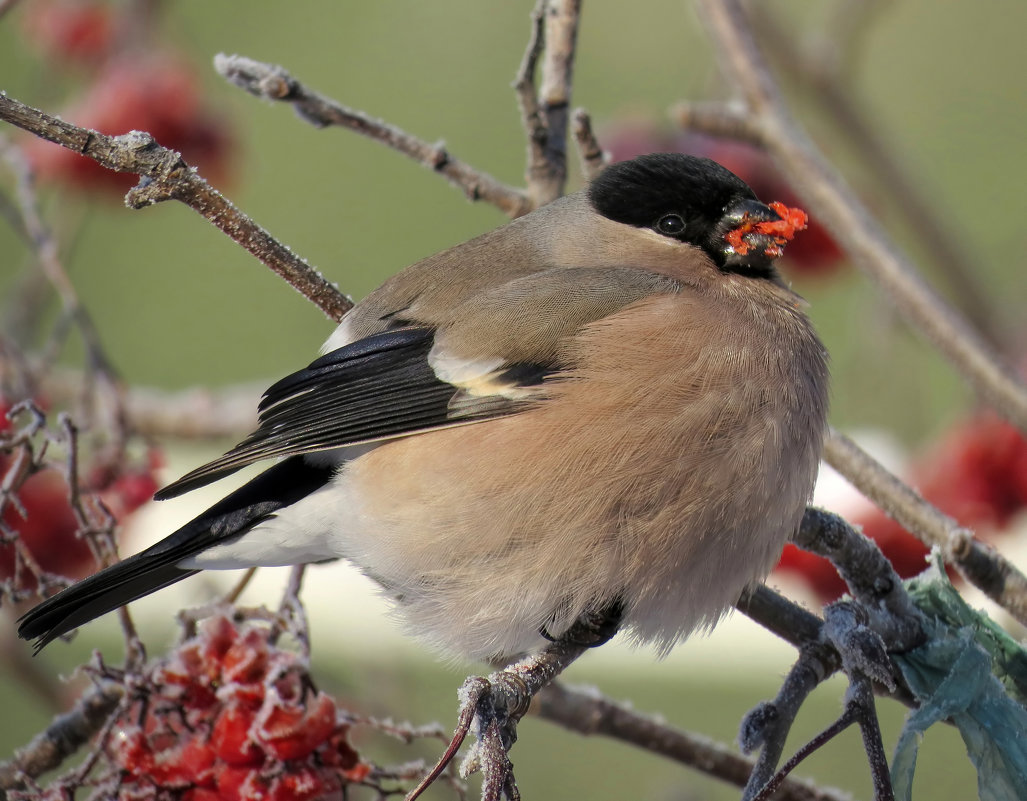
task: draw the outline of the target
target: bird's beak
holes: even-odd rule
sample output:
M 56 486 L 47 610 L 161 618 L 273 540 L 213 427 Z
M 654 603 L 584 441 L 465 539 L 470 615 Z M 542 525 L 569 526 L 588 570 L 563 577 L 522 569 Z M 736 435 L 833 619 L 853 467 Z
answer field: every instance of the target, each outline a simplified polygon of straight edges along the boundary
M 798 208 L 790 208 L 778 202 L 767 205 L 752 199 L 743 199 L 735 203 L 727 209 L 718 228 L 723 233 L 718 245 L 724 257 L 724 267 L 730 269 L 745 268 L 759 270 L 768 268 L 773 260 L 782 255 L 784 245 L 791 240 L 796 232 L 805 228 L 807 223 L 807 215 Z

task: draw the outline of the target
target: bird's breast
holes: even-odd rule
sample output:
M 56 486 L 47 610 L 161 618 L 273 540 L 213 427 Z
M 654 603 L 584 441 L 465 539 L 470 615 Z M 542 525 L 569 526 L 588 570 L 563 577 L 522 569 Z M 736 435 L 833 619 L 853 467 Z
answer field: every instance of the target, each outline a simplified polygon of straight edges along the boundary
M 802 314 L 767 303 L 767 307 L 667 294 L 642 301 L 585 328 L 566 348 L 574 367 L 552 384 L 548 399 L 526 412 L 474 425 L 428 433 L 385 444 L 351 463 L 344 474 L 363 500 L 361 519 L 367 524 L 346 543 L 347 554 L 404 600 L 404 613 L 413 626 L 450 649 L 480 657 L 515 653 L 538 645 L 540 628 L 559 633 L 584 610 L 617 598 L 627 603 L 627 622 L 638 639 L 669 645 L 698 626 L 712 623 L 749 583 L 767 571 L 800 517 L 815 477 L 826 404 L 826 373 L 821 346 Z

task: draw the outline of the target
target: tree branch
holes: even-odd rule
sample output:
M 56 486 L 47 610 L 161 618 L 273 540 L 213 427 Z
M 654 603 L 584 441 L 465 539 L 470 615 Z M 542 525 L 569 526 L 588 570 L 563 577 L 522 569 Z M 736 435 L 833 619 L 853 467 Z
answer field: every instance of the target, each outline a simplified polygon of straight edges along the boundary
M 644 715 L 623 704 L 612 701 L 589 689 L 576 689 L 555 682 L 543 691 L 532 706 L 532 713 L 585 736 L 600 735 L 635 745 L 645 751 L 662 756 L 739 787 L 744 787 L 753 768 L 753 762 L 741 756 L 726 746 L 668 725 L 657 718 Z M 835 790 L 819 788 L 802 780 L 786 779 L 773 797 L 776 801 L 843 801 L 847 796 Z
M 869 167 L 894 201 L 896 207 L 905 218 L 929 257 L 951 289 L 954 301 L 993 346 L 1001 348 L 1005 339 L 994 304 L 989 303 L 972 267 L 957 226 L 943 224 L 920 187 L 924 185 L 909 174 L 908 161 L 899 157 L 875 128 L 868 123 L 868 116 L 852 86 L 842 80 L 842 68 L 851 73 L 851 54 L 856 44 L 861 42 L 873 13 L 879 10 L 880 3 L 847 0 L 835 5 L 829 31 L 818 37 L 815 46 L 803 46 L 787 33 L 776 15 L 763 5 L 755 4 L 750 7 L 754 28 L 776 62 L 794 83 L 812 94 L 834 122 L 836 130 L 850 141 L 859 154 L 861 163 Z
M 126 204 L 133 209 L 170 199 L 177 200 L 194 209 L 280 276 L 333 320 L 338 320 L 353 304 L 314 269 L 239 210 L 207 182 L 175 152 L 161 146 L 147 133 L 135 131 L 119 136 L 110 136 L 76 126 L 6 96 L 0 92 L 0 118 L 22 129 L 93 159 L 107 169 L 138 174 L 144 179 L 126 195 Z
M 578 108 L 574 113 L 572 119 L 572 130 L 579 154 L 582 172 L 587 180 L 592 180 L 604 169 L 608 161 L 600 146 L 592 126 L 591 116 L 584 109 Z
M 753 38 L 751 29 L 739 0 L 697 0 L 701 15 L 714 40 L 726 74 L 743 96 L 762 133 L 761 142 L 789 178 L 796 192 L 860 266 L 878 285 L 908 321 L 928 339 L 965 376 L 978 393 L 1023 431 L 1027 433 L 1027 389 L 993 354 L 978 334 L 931 290 L 910 261 L 901 254 L 882 229 L 790 115 Z
M 576 52 L 576 41 L 581 5 L 580 0 L 549 0 L 545 5 L 545 46 L 538 99 L 546 134 L 542 149 L 544 162 L 542 171 L 529 169 L 529 187 L 536 205 L 545 205 L 564 194 L 567 176 L 567 136 L 573 81 L 573 69 Z
M 55 718 L 48 727 L 23 748 L 16 751 L 12 759 L 0 764 L 0 791 L 20 790 L 26 788 L 26 779 L 33 779 L 59 766 L 100 731 L 123 697 L 123 688 L 112 684 L 101 690 L 94 690 L 79 700 L 72 710 Z M 4 791 L 0 796 L 0 800 L 7 798 Z
M 383 121 L 347 107 L 307 88 L 282 67 L 261 62 L 239 55 L 218 54 L 214 60 L 215 69 L 229 82 L 255 96 L 268 100 L 290 103 L 301 118 L 318 127 L 336 126 L 354 131 L 401 153 L 445 177 L 472 201 L 483 200 L 495 206 L 512 218 L 521 216 L 531 210 L 532 206 L 524 193 L 506 185 L 486 173 L 477 170 L 451 155 L 442 144 L 432 144 Z
M 866 496 L 897 522 L 920 538 L 925 544 L 939 547 L 946 561 L 954 565 L 965 578 L 984 592 L 1022 623 L 1027 625 L 1027 577 L 995 549 L 975 539 L 973 532 L 938 510 L 844 435 L 832 430 L 825 441 L 825 460 Z

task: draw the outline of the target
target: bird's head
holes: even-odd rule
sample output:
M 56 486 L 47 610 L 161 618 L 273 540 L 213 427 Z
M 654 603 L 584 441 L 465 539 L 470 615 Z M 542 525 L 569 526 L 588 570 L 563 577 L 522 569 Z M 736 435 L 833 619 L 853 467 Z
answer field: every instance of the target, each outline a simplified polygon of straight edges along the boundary
M 672 153 L 648 155 L 610 165 L 593 181 L 588 190 L 589 201 L 599 213 L 611 220 L 654 231 L 658 234 L 702 249 L 720 270 L 762 277 L 772 275 L 772 262 L 783 253 L 783 246 L 800 230 L 806 227 L 807 217 L 803 211 L 777 203 L 765 204 L 758 200 L 747 184 L 730 171 L 710 159 Z

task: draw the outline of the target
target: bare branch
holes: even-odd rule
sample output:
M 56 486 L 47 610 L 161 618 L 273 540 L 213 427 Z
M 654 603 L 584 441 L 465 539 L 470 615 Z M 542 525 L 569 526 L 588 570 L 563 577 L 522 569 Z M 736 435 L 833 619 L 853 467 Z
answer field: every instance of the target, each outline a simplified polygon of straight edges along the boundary
M 339 126 L 359 133 L 401 153 L 445 177 L 472 201 L 485 200 L 511 217 L 519 217 L 532 209 L 524 193 L 507 186 L 488 174 L 477 170 L 452 156 L 440 143 L 433 144 L 407 133 L 399 128 L 342 105 L 307 88 L 281 67 L 261 62 L 239 55 L 218 54 L 214 61 L 215 69 L 232 84 L 260 98 L 290 103 L 303 119 L 318 127 Z
M 6 137 L 0 137 L 0 153 L 15 177 L 19 217 L 28 240 L 35 253 L 42 272 L 59 297 L 66 317 L 78 325 L 86 351 L 88 364 L 100 381 L 109 402 L 104 408 L 110 415 L 104 426 L 110 432 L 115 452 L 121 454 L 128 433 L 124 404 L 125 388 L 103 346 L 91 316 L 82 303 L 61 261 L 57 242 L 40 215 L 32 171 L 21 150 L 10 143 Z
M 550 202 L 564 194 L 567 176 L 566 148 L 577 31 L 580 13 L 580 0 L 538 0 L 532 15 L 532 33 L 514 85 L 522 113 L 522 119 L 528 138 L 528 162 L 526 174 L 529 195 L 535 208 Z M 540 86 L 536 89 L 535 72 L 542 57 Z
M 59 766 L 100 731 L 123 697 L 123 688 L 114 684 L 92 692 L 80 699 L 70 712 L 57 716 L 46 729 L 23 748 L 16 751 L 12 759 L 0 764 L 0 790 L 8 791 L 21 789 L 26 786 L 26 779 L 33 779 Z
M 136 131 L 114 137 L 76 126 L 12 99 L 0 92 L 0 118 L 51 142 L 61 145 L 93 159 L 107 169 L 138 174 L 145 179 L 126 195 L 126 204 L 135 209 L 169 199 L 175 199 L 191 207 L 279 275 L 332 319 L 337 320 L 352 306 L 351 302 L 311 267 L 244 214 L 213 188 L 175 152 L 161 146 L 148 134 Z
M 0 0 L 0 17 L 2 17 L 10 11 L 17 5 L 22 1 L 20 0 Z
M 608 641 L 616 632 L 622 611 L 618 606 L 585 614 L 543 650 L 525 657 L 486 677 L 470 676 L 459 691 L 460 709 L 458 725 L 448 747 L 435 765 L 406 797 L 406 801 L 415 801 L 442 773 L 455 756 L 467 735 L 473 730 L 478 737 L 461 763 L 460 774 L 465 777 L 480 771 L 483 777 L 482 801 L 499 801 L 501 795 L 513 800 L 519 797 L 508 751 L 516 739 L 516 725 L 527 711 L 532 700 L 583 653 Z
M 741 756 L 726 746 L 668 725 L 657 718 L 644 715 L 623 704 L 612 701 L 591 690 L 570 688 L 558 682 L 546 688 L 537 698 L 531 709 L 537 715 L 583 735 L 601 735 L 632 744 L 648 752 L 663 756 L 739 787 L 744 787 L 753 767 L 753 762 Z M 777 794 L 772 797 L 777 801 L 842 801 L 848 796 L 833 790 L 819 788 L 808 782 L 789 779 L 782 783 Z
M 583 109 L 579 108 L 574 113 L 572 119 L 572 130 L 578 149 L 583 174 L 587 180 L 592 180 L 607 166 L 607 159 L 600 146 L 593 129 L 590 115 Z
M 851 682 L 846 698 L 846 708 L 838 719 L 801 748 L 779 771 L 762 786 L 751 781 L 743 794 L 743 801 L 768 801 L 788 775 L 805 759 L 854 723 L 859 724 L 872 776 L 875 801 L 894 801 L 886 754 L 883 745 L 872 686 L 867 677 L 857 673 L 850 676 Z M 755 771 L 752 778 L 758 778 Z
M 903 652 L 922 644 L 924 637 L 921 615 L 907 593 L 901 579 L 892 565 L 873 541 L 855 529 L 839 516 L 816 508 L 807 508 L 793 541 L 801 548 L 829 559 L 844 580 L 851 594 L 867 611 L 875 631 L 883 637 L 889 650 Z
M 973 533 L 926 501 L 915 491 L 890 472 L 845 436 L 832 429 L 825 443 L 825 460 L 888 515 L 927 544 L 939 546 L 946 561 L 954 565 L 965 578 L 984 592 L 1021 622 L 1027 625 L 1027 577 L 1001 554 L 989 546 L 976 540 Z
M 733 102 L 699 102 L 679 102 L 670 109 L 669 115 L 672 121 L 681 128 L 716 137 L 735 139 L 757 145 L 762 147 L 764 131 L 744 106 Z
M 715 49 L 730 80 L 741 91 L 756 121 L 763 129 L 765 147 L 792 182 L 797 193 L 834 236 L 904 315 L 970 382 L 977 392 L 1023 431 L 1027 432 L 1027 389 L 989 349 L 976 332 L 935 294 L 899 250 L 792 118 L 756 46 L 740 0 L 698 0 L 706 24 L 717 43 Z
M 869 124 L 868 116 L 850 82 L 843 80 L 855 46 L 860 43 L 874 12 L 880 9 L 880 2 L 847 0 L 833 5 L 834 13 L 829 20 L 830 31 L 820 34 L 813 46 L 802 47 L 786 31 L 775 14 L 759 3 L 750 7 L 754 27 L 770 54 L 792 82 L 813 94 L 827 113 L 832 117 L 838 132 L 849 139 L 860 155 L 860 163 L 870 168 L 895 202 L 895 208 L 904 216 L 931 260 L 951 288 L 953 300 L 993 345 L 1001 347 L 1004 340 L 1000 317 L 978 281 L 956 225 L 942 223 L 918 182 L 909 172 L 908 162 L 898 155 L 876 128 Z
M 545 41 L 545 15 L 549 0 L 537 0 L 531 15 L 532 28 L 518 72 L 513 85 L 520 110 L 522 122 L 527 138 L 527 163 L 525 178 L 531 198 L 529 202 L 534 206 L 539 205 L 537 195 L 542 195 L 542 190 L 536 188 L 536 176 L 544 177 L 547 170 L 545 151 L 547 132 L 541 109 L 535 81 L 538 61 L 542 53 Z
M 539 183 L 529 185 L 537 205 L 542 205 L 556 199 L 564 193 L 567 175 L 567 160 L 566 156 L 568 121 L 571 101 L 573 69 L 576 50 L 576 41 L 581 5 L 580 0 L 548 0 L 545 12 L 545 51 L 541 68 L 541 83 L 539 91 L 539 104 L 546 131 L 544 154 L 547 168 L 545 174 L 530 173 Z

